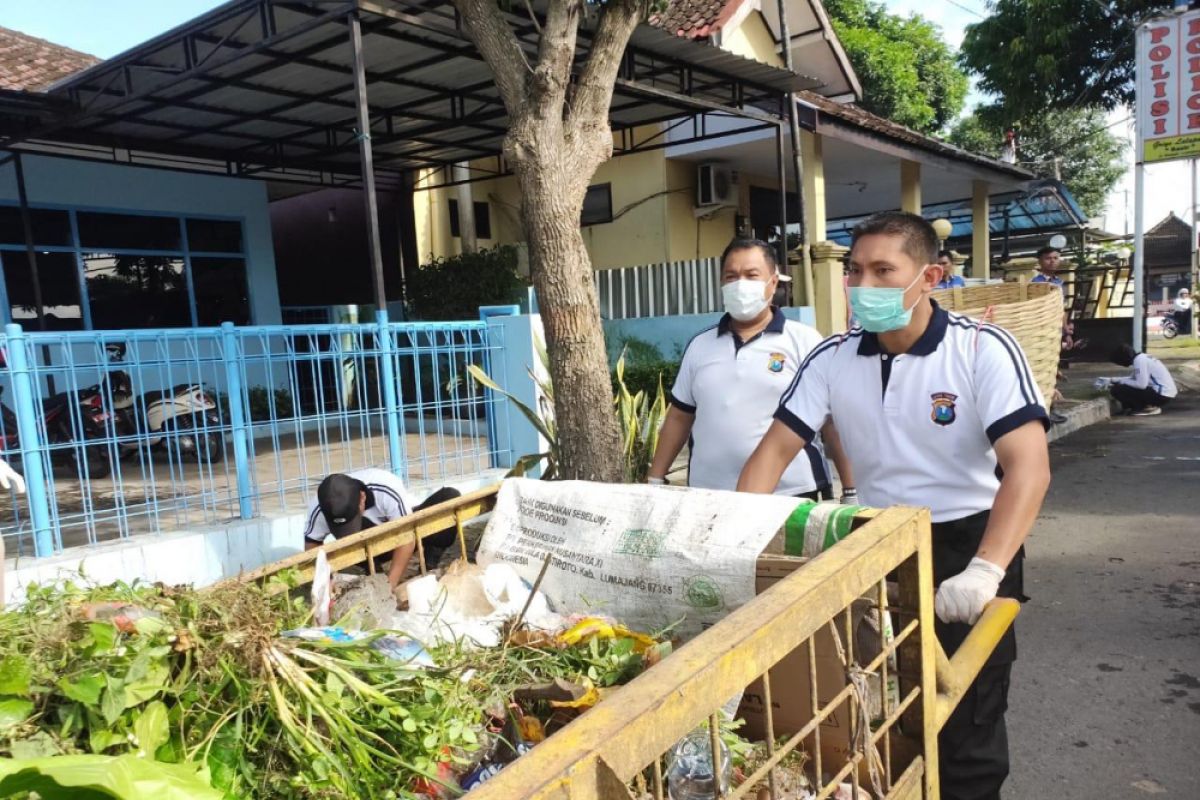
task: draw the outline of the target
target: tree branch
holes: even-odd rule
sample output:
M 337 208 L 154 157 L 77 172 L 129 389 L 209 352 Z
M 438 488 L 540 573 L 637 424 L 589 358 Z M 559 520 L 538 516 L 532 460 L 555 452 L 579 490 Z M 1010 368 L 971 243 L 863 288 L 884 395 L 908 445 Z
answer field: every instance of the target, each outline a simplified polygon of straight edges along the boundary
M 563 115 L 562 108 L 565 100 L 574 61 L 578 30 L 582 12 L 582 0 L 550 0 L 539 41 L 538 61 L 535 67 L 531 90 L 531 99 L 535 106 L 560 119 Z
M 491 70 L 510 118 L 518 115 L 526 105 L 526 82 L 532 68 L 515 34 L 505 18 L 495 0 L 452 0 L 454 6 L 462 16 L 468 33 Z
M 615 83 L 628 41 L 637 25 L 646 15 L 648 8 L 647 0 L 611 0 L 604 6 L 587 62 L 580 78 L 571 107 L 569 128 L 578 125 L 606 123 Z

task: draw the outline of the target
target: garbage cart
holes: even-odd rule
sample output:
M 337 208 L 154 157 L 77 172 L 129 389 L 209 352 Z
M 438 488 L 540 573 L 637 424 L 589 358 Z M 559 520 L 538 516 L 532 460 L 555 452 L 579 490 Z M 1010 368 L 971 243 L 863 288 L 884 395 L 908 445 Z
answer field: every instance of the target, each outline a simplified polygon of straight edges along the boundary
M 927 509 L 896 507 L 857 514 L 854 533 L 811 560 L 766 553 L 758 558 L 758 595 L 541 743 L 468 794 L 472 800 L 594 800 L 667 798 L 666 757 L 682 739 L 707 726 L 716 744 L 719 711 L 741 694 L 741 715 L 765 745 L 768 757 L 719 797 L 888 799 L 939 798 L 937 734 L 1018 613 L 1016 600 L 994 600 L 954 656 L 948 659 L 935 637 L 930 517 Z M 493 508 L 497 489 L 493 487 L 326 546 L 333 569 L 366 562 L 404 542 L 456 525 L 464 555 L 463 523 Z M 241 579 L 262 579 L 289 567 L 310 581 L 314 550 L 262 568 Z M 784 786 L 782 770 L 803 752 L 812 779 L 802 794 Z M 720 745 L 707 750 L 721 762 Z

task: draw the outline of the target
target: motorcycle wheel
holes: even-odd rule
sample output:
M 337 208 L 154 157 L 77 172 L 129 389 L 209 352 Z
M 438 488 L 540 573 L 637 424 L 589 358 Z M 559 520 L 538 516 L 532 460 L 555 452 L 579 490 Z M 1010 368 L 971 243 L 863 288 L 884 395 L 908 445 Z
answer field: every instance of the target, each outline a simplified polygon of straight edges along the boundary
M 1172 339 L 1176 337 L 1178 333 L 1178 329 L 1175 324 L 1167 323 L 1162 326 L 1162 334 L 1165 339 Z
M 85 445 L 72 448 L 70 452 L 74 470 L 81 480 L 85 477 L 89 479 L 102 479 L 109 476 L 112 470 L 112 465 L 104 445 Z
M 224 456 L 223 437 L 219 434 L 212 433 L 204 435 L 195 435 L 196 448 L 195 455 L 199 461 L 214 464 L 221 462 Z

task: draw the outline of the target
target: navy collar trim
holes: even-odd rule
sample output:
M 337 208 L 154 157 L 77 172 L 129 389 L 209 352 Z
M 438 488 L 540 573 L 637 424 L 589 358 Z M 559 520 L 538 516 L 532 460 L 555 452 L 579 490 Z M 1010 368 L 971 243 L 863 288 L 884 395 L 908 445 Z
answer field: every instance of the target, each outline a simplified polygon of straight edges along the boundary
M 926 356 L 934 353 L 944 338 L 949 323 L 949 313 L 931 299 L 933 311 L 930 321 L 925 330 L 915 343 L 907 351 L 906 355 Z M 870 332 L 864 332 L 859 342 L 857 353 L 861 356 L 875 356 L 880 355 L 884 352 L 880 345 L 877 334 Z
M 772 306 L 772 319 L 761 333 L 772 333 L 776 334 L 783 333 L 785 327 L 786 319 L 781 309 L 776 306 Z M 719 336 L 732 333 L 732 318 L 730 314 L 725 313 L 717 324 L 717 335 Z

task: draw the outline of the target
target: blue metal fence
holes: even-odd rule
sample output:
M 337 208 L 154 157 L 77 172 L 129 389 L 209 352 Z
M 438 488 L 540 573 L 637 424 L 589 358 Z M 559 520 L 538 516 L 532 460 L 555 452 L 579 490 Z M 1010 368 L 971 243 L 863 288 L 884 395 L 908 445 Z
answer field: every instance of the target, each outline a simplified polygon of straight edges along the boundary
M 511 462 L 510 447 L 488 436 L 488 415 L 507 413 L 502 400 L 468 379 L 466 364 L 503 365 L 502 329 L 482 321 L 439 323 L 389 323 L 382 314 L 376 324 L 271 326 L 33 334 L 9 324 L 0 342 L 6 357 L 0 372 L 0 454 L 27 476 L 28 496 L 0 496 L 0 529 L 9 553 L 47 555 L 68 547 L 243 518 L 302 510 L 320 480 L 328 473 L 370 466 L 390 467 L 411 485 L 432 487 Z

